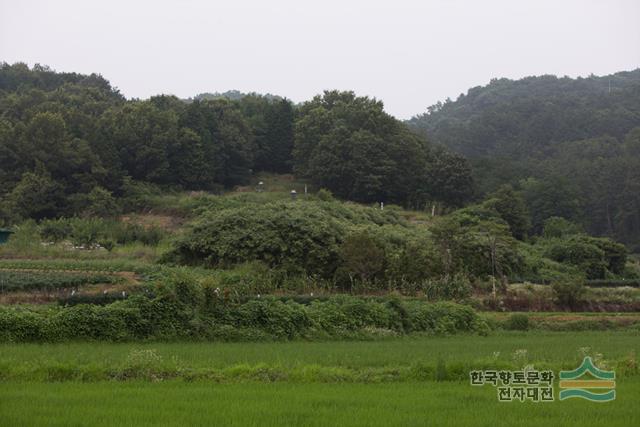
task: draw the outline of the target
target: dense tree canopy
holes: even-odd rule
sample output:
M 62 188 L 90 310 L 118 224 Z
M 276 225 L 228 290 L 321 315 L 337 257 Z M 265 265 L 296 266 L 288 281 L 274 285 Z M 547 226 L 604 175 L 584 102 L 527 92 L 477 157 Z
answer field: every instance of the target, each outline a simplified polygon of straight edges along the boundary
M 120 199 L 148 185 L 169 189 L 220 191 L 249 183 L 255 172 L 293 173 L 340 198 L 367 203 L 383 202 L 438 213 L 481 199 L 505 221 L 514 237 L 521 240 L 543 232 L 547 219 L 559 217 L 577 224 L 588 233 L 613 237 L 632 246 L 640 243 L 640 70 L 607 76 L 574 79 L 545 76 L 519 80 L 495 79 L 488 86 L 474 88 L 454 102 L 439 103 L 405 125 L 385 112 L 381 101 L 347 92 L 328 91 L 299 106 L 279 96 L 232 91 L 220 94 L 202 94 L 188 100 L 162 95 L 145 100 L 126 100 L 107 80 L 96 74 L 57 73 L 45 67 L 1 63 L 0 70 L 0 222 L 9 223 L 28 218 L 42 218 L 117 211 Z
M 223 98 L 184 101 L 172 96 L 157 96 L 144 101 L 136 100 L 127 101 L 101 77 L 96 75 L 85 76 L 73 73 L 57 73 L 38 65 L 30 69 L 24 64 L 1 64 L 0 69 L 0 196 L 5 201 L 0 212 L 5 221 L 77 214 L 90 210 L 91 193 L 122 195 L 131 182 L 144 182 L 192 190 L 215 190 L 247 183 L 254 170 L 290 171 L 294 115 L 290 101 L 253 95 L 233 101 Z M 251 101 L 260 107 L 255 111 L 250 110 Z
M 398 121 L 384 112 L 382 102 L 365 97 L 358 97 L 352 92 L 328 91 L 301 106 L 295 130 L 294 169 L 297 174 L 307 177 L 319 186 L 327 188 L 340 197 L 363 202 L 388 202 L 421 207 L 428 201 L 439 201 L 451 205 L 460 205 L 470 197 L 472 185 L 469 167 L 464 159 L 442 150 L 432 150 L 425 140 L 411 133 Z
M 248 183 L 255 172 L 289 173 L 293 171 L 343 198 L 357 201 L 398 203 L 421 208 L 428 201 L 437 201 L 449 206 L 461 206 L 472 194 L 471 170 L 463 158 L 440 150 L 431 150 L 424 140 L 412 133 L 401 123 L 384 112 L 382 103 L 368 98 L 360 98 L 349 92 L 328 92 L 303 105 L 299 112 L 288 99 L 269 95 L 245 94 L 235 91 L 222 94 L 202 94 L 188 100 L 162 95 L 145 100 L 125 100 L 102 76 L 59 73 L 38 65 L 31 68 L 21 63 L 0 65 L 0 196 L 4 201 L 0 214 L 4 222 L 106 211 L 93 208 L 95 195 L 118 198 L 131 192 L 136 183 L 148 183 L 162 187 L 189 190 L 217 191 Z
M 428 112 L 409 121 L 409 125 L 419 133 L 470 158 L 474 168 L 474 176 L 481 194 L 491 193 L 506 183 L 522 192 L 532 217 L 532 233 L 540 233 L 545 220 L 556 215 L 580 223 L 589 233 L 610 236 L 635 245 L 640 242 L 640 120 L 640 69 L 606 76 L 573 79 L 551 76 L 531 77 L 519 80 L 495 79 L 487 86 L 473 88 L 456 100 L 430 107 Z

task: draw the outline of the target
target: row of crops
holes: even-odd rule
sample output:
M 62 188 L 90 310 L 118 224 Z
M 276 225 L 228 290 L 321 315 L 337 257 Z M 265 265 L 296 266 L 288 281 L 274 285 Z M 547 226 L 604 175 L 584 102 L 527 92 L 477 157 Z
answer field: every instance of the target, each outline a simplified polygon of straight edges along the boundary
M 111 274 L 83 272 L 65 272 L 43 271 L 20 271 L 0 270 L 0 292 L 32 291 L 33 290 L 51 290 L 77 287 L 94 284 L 108 284 L 115 283 L 121 279 Z

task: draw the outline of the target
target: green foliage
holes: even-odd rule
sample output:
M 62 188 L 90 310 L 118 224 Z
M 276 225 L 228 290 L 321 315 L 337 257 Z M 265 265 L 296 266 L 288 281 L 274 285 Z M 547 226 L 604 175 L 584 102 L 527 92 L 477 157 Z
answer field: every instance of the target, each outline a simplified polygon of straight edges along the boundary
M 441 219 L 430 229 L 441 256 L 445 274 L 452 274 L 456 272 L 464 272 L 475 277 L 496 276 L 501 278 L 521 271 L 523 267 L 523 260 L 518 251 L 517 243 L 511 235 L 508 225 L 498 217 L 496 212 L 480 206 L 460 210 L 449 216 Z
M 635 279 L 603 279 L 589 280 L 585 282 L 585 286 L 592 287 L 607 287 L 611 288 L 626 287 L 633 287 L 640 288 L 640 279 Z
M 469 278 L 460 272 L 452 276 L 446 276 L 423 280 L 420 284 L 420 289 L 428 299 L 433 301 L 444 300 L 463 300 L 471 296 L 471 286 Z
M 73 288 L 85 285 L 99 283 L 103 284 L 114 283 L 118 281 L 117 277 L 105 274 L 101 274 L 58 272 L 22 271 L 0 270 L 0 292 L 24 291 L 37 290 L 53 290 L 63 288 Z
M 13 213 L 19 218 L 28 219 L 28 218 L 39 219 L 55 216 L 62 202 L 62 197 L 59 185 L 48 175 L 25 172 L 20 180 L 8 196 L 8 202 Z
M 297 174 L 310 179 L 315 185 L 329 189 L 339 197 L 362 202 L 375 202 L 398 203 L 422 207 L 425 201 L 431 198 L 455 206 L 468 197 L 470 184 L 470 173 L 464 159 L 439 151 L 431 151 L 424 141 L 408 131 L 396 120 L 384 112 L 382 103 L 374 99 L 358 97 L 352 92 L 328 91 L 301 106 L 295 126 L 294 169 Z
M 585 272 L 587 279 L 603 279 L 609 274 L 619 274 L 623 273 L 627 254 L 626 248 L 620 244 L 604 238 L 595 238 L 583 235 L 576 235 L 563 239 L 552 239 L 544 243 L 546 246 L 546 256 L 555 261 L 572 265 L 577 266 L 580 270 Z
M 505 324 L 505 328 L 509 330 L 515 330 L 524 331 L 529 329 L 529 317 L 525 314 L 517 313 L 510 315 Z
M 340 252 L 341 265 L 344 273 L 353 279 L 367 282 L 380 280 L 384 277 L 384 273 L 386 266 L 386 261 L 385 250 L 370 236 L 365 232 L 349 235 L 341 245 Z
M 544 221 L 542 236 L 546 238 L 562 238 L 571 236 L 584 233 L 583 232 L 579 225 L 573 223 L 561 217 L 557 217 L 553 216 Z
M 543 180 L 531 178 L 520 182 L 522 193 L 528 209 L 531 213 L 532 231 L 536 234 L 541 234 L 544 223 L 548 218 L 557 217 L 562 217 L 572 221 L 580 219 L 581 213 L 577 191 L 570 183 L 569 179 L 557 178 L 554 177 Z
M 625 272 L 628 251 L 624 245 L 607 238 L 590 238 L 590 240 L 604 252 L 604 256 L 608 271 L 619 276 Z
M 559 78 L 551 75 L 524 78 L 519 80 L 494 79 L 486 86 L 473 88 L 456 100 L 437 104 L 429 108 L 427 113 L 413 118 L 409 124 L 426 133 L 437 142 L 455 149 L 463 154 L 476 157 L 484 155 L 515 155 L 527 152 L 531 153 L 554 142 L 579 140 L 595 135 L 609 135 L 620 137 L 637 125 L 637 115 L 640 105 L 636 96 L 640 78 L 640 72 L 636 70 L 607 76 L 572 79 L 568 77 Z M 619 108 L 610 108 L 613 104 Z M 609 94 L 609 84 L 612 89 Z
M 82 245 L 89 246 L 97 243 L 109 250 L 108 245 L 112 250 L 116 243 L 122 245 L 135 242 L 139 242 L 148 245 L 158 245 L 160 241 L 166 237 L 166 233 L 163 229 L 154 226 L 148 227 L 114 220 L 95 218 L 61 218 L 59 219 L 42 221 L 39 226 L 40 235 L 43 240 L 49 242 L 57 242 L 69 239 L 75 245 Z
M 38 227 L 35 221 L 29 220 L 13 228 L 14 233 L 11 236 L 8 243 L 3 248 L 20 252 L 28 252 L 40 246 L 40 243 L 38 231 Z
M 418 331 L 431 331 L 440 334 L 450 334 L 466 330 L 481 330 L 484 326 L 481 321 L 477 316 L 473 309 L 467 306 L 446 302 L 426 304 L 413 304 L 408 307 L 414 329 Z
M 420 194 L 425 197 L 427 202 L 432 202 L 441 203 L 449 207 L 462 207 L 474 196 L 475 185 L 470 164 L 464 157 L 439 147 L 431 149 L 427 156 L 426 187 L 420 188 Z M 417 204 L 417 207 L 424 207 Z
M 291 202 L 287 203 L 275 203 L 258 206 L 254 209 L 228 209 L 207 214 L 194 223 L 188 232 L 175 243 L 174 248 L 166 259 L 179 263 L 192 264 L 200 264 L 212 267 L 217 266 L 227 266 L 257 260 L 272 266 L 282 267 L 293 272 L 303 272 L 328 276 L 336 269 L 339 257 L 338 248 L 344 237 L 344 225 L 322 210 L 310 204 Z
M 333 197 L 332 192 L 324 188 L 321 188 L 317 193 L 317 198 L 322 201 L 328 202 L 333 201 Z
M 278 173 L 284 173 L 291 172 L 292 166 L 293 135 L 294 113 L 293 106 L 289 100 L 253 94 L 242 97 L 237 101 L 237 105 L 251 128 L 255 145 L 255 154 L 254 169 L 258 171 L 266 171 Z
M 511 186 L 504 186 L 489 196 L 489 200 L 484 204 L 496 210 L 502 219 L 508 224 L 512 235 L 517 239 L 522 240 L 527 236 L 530 226 L 530 219 L 524 199 L 519 193 L 515 192 Z
M 434 371 L 434 380 L 439 382 L 447 380 L 447 370 L 446 365 L 443 359 L 439 359 L 436 365 L 436 367 Z
M 552 288 L 557 302 L 562 306 L 572 308 L 576 306 L 581 300 L 585 292 L 585 288 L 582 280 L 574 279 L 573 280 L 561 281 L 553 283 Z
M 410 289 L 414 287 L 418 290 L 422 289 L 421 284 L 428 278 L 435 277 L 439 277 L 444 274 L 444 263 L 441 256 L 432 240 L 424 236 L 415 236 L 402 243 L 401 247 L 391 253 L 387 261 L 388 265 L 387 272 L 389 279 L 394 281 L 403 289 Z
M 599 77 L 576 78 L 548 76 L 530 77 L 518 80 L 494 79 L 486 86 L 473 88 L 456 100 L 434 105 L 425 114 L 412 118 L 407 124 L 431 140 L 468 157 L 474 166 L 474 177 L 483 193 L 490 193 L 505 184 L 520 185 L 532 218 L 533 232 L 538 235 L 546 218 L 559 216 L 581 224 L 589 234 L 610 236 L 627 243 L 637 244 L 640 240 L 640 218 L 637 214 L 640 194 L 640 157 L 638 151 L 640 136 L 640 103 L 637 95 L 640 90 L 640 70 Z
M 239 304 L 231 303 L 221 304 L 216 311 L 204 310 L 201 298 L 203 294 L 188 284 L 186 276 L 169 278 L 158 290 L 158 296 L 151 298 L 138 296 L 103 306 L 82 304 L 43 311 L 33 311 L 26 309 L 0 308 L 0 342 L 91 340 L 117 341 L 139 339 L 169 340 L 181 337 L 208 339 L 239 339 L 255 337 L 262 339 L 290 339 L 298 337 L 321 338 L 340 338 L 424 332 L 434 334 L 451 334 L 463 332 L 483 332 L 487 327 L 472 308 L 452 303 L 428 303 L 416 301 L 404 303 L 396 299 L 378 301 L 352 297 L 335 297 L 322 301 L 317 300 L 307 305 L 291 301 L 284 302 L 274 298 L 255 298 Z
M 84 215 L 89 216 L 93 216 L 105 218 L 110 218 L 114 217 L 119 213 L 120 209 L 118 204 L 111 192 L 101 187 L 95 187 L 87 196 L 87 206 Z

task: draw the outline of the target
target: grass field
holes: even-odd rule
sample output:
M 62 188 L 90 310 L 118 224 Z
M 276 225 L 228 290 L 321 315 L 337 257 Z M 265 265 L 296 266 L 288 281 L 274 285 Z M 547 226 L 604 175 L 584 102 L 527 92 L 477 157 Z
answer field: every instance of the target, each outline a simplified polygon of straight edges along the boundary
M 149 425 L 302 426 L 349 425 L 354 426 L 427 425 L 450 426 L 631 426 L 640 423 L 640 413 L 637 409 L 640 387 L 636 356 L 640 350 L 640 331 L 565 332 L 505 332 L 488 336 L 419 337 L 357 342 L 191 343 L 115 343 L 3 344 L 0 349 L 0 426 L 145 426 Z M 471 387 L 463 375 L 444 381 L 434 381 L 430 376 L 418 381 L 409 367 L 421 363 L 434 366 L 441 361 L 466 369 L 473 366 L 494 367 L 509 365 L 519 367 L 529 365 L 573 369 L 586 352 L 609 364 L 622 358 L 633 365 L 631 370 L 617 373 L 617 400 L 606 403 L 594 403 L 576 399 L 546 403 L 498 403 L 496 390 L 493 386 Z M 152 350 L 154 364 L 179 366 L 178 371 L 222 369 L 211 381 L 180 376 L 169 380 L 151 375 L 142 381 L 133 377 L 104 381 L 99 377 L 83 376 L 83 382 L 44 374 L 48 369 L 58 373 L 69 367 L 87 372 L 131 367 L 131 354 Z M 257 366 L 265 372 L 276 369 L 298 373 L 294 375 L 241 375 Z M 348 368 L 366 375 L 344 375 Z M 146 365 L 135 365 L 134 369 L 148 369 Z
M 0 426 L 144 426 L 151 425 L 174 426 L 200 425 L 249 426 L 335 426 L 339 425 L 362 426 L 497 426 L 635 426 L 640 422 L 637 402 L 640 397 L 640 380 L 619 382 L 617 400 L 606 403 L 594 403 L 576 399 L 543 403 L 498 403 L 493 387 L 472 387 L 465 383 L 445 383 L 417 382 L 386 384 L 308 384 L 282 383 L 272 384 L 252 383 L 234 384 L 188 383 L 176 381 L 157 383 L 140 382 L 56 383 L 5 383 L 0 390 Z
M 487 336 L 459 335 L 440 337 L 410 337 L 371 341 L 306 342 L 302 341 L 246 343 L 207 343 L 203 342 L 185 343 L 107 343 L 103 342 L 51 344 L 0 344 L 0 366 L 26 367 L 50 364 L 95 365 L 116 366 L 125 362 L 132 351 L 151 349 L 165 361 L 176 360 L 182 365 L 191 368 L 222 368 L 234 365 L 266 363 L 272 365 L 293 366 L 314 365 L 356 368 L 369 367 L 402 366 L 416 362 L 435 363 L 441 359 L 448 363 L 499 362 L 513 362 L 515 351 L 526 350 L 526 355 L 519 353 L 518 363 L 541 363 L 569 366 L 581 360 L 584 352 L 599 353 L 606 359 L 613 360 L 640 353 L 640 331 L 621 331 L 567 332 L 502 332 Z

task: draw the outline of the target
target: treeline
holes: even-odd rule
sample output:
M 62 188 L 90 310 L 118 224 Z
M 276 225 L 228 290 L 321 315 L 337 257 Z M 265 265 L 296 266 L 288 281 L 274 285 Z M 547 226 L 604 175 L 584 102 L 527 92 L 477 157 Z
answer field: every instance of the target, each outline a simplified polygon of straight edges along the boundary
M 272 96 L 238 95 L 233 100 L 222 97 L 202 95 L 189 100 L 163 95 L 144 100 L 127 100 L 101 76 L 54 72 L 45 67 L 3 63 L 0 67 L 0 193 L 3 222 L 84 214 L 93 215 L 114 214 L 119 208 L 118 199 L 139 192 L 148 184 L 174 189 L 219 191 L 248 183 L 255 172 L 295 173 L 341 197 L 364 202 L 392 202 L 417 207 L 429 202 L 460 206 L 472 193 L 471 171 L 464 159 L 445 151 L 431 149 L 423 139 L 407 131 L 402 124 L 384 112 L 381 102 L 347 92 L 328 92 L 297 108 L 288 100 Z
M 532 77 L 519 80 L 495 79 L 487 86 L 473 88 L 456 100 L 434 105 L 424 114 L 413 118 L 407 123 L 420 134 L 425 135 L 433 142 L 441 144 L 468 157 L 473 164 L 474 176 L 480 195 L 490 193 L 505 184 L 511 185 L 524 196 L 532 216 L 532 233 L 539 233 L 546 218 L 557 216 L 579 223 L 591 234 L 610 236 L 634 246 L 640 242 L 640 129 L 640 69 L 606 76 L 573 79 L 550 76 Z

